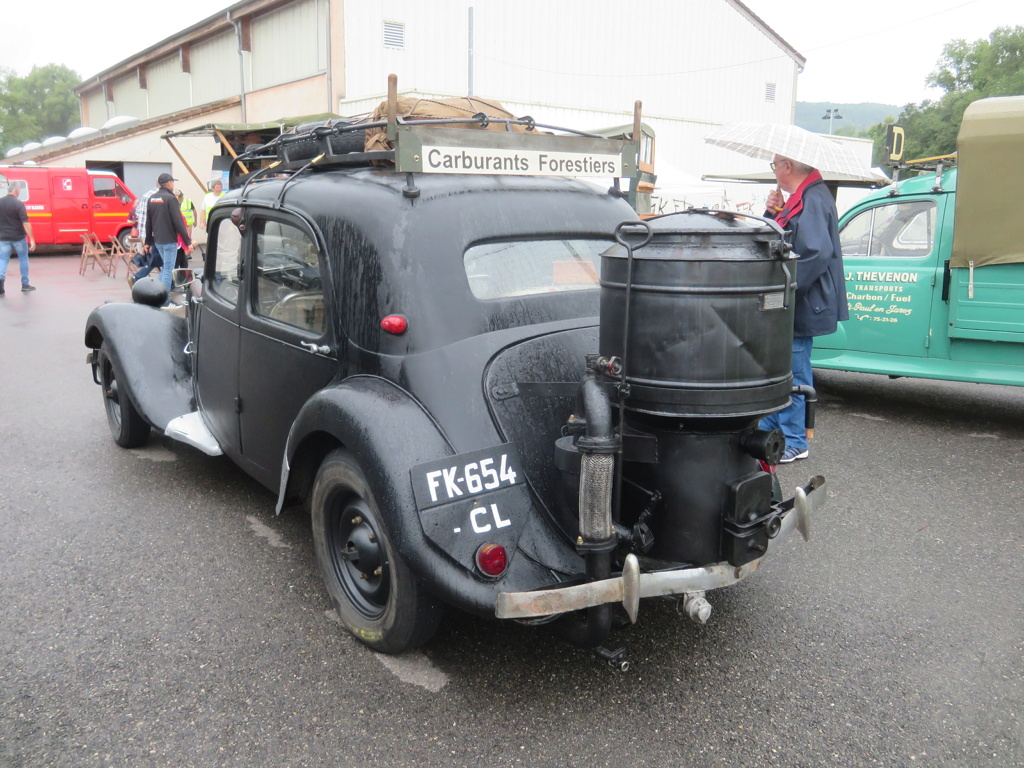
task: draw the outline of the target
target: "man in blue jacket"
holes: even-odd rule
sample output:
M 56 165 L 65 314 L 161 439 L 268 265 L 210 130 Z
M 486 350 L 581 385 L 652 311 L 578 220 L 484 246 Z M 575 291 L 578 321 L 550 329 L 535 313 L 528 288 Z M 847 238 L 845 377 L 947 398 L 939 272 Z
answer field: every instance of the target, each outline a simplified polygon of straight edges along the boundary
M 798 258 L 792 365 L 794 385 L 814 385 L 810 359 L 814 337 L 834 333 L 840 320 L 848 319 L 844 271 L 838 231 L 838 215 L 834 200 L 818 170 L 777 154 L 771 164 L 779 186 L 768 195 L 766 213 L 790 233 L 790 242 Z M 788 463 L 808 457 L 804 397 L 793 395 L 790 406 L 760 421 L 762 429 L 780 429 L 785 436 L 787 446 L 781 462 Z M 790 195 L 784 201 L 782 191 Z

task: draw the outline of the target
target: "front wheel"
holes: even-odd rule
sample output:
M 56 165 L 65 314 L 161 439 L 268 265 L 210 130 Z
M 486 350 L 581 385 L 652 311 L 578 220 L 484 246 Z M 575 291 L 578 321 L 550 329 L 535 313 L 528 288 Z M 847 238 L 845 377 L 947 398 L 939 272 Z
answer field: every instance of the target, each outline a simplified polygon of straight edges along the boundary
M 355 637 L 374 650 L 389 654 L 397 654 L 428 642 L 436 631 L 441 617 L 441 608 L 415 577 L 395 550 L 377 505 L 363 473 L 349 452 L 339 448 L 328 455 L 319 469 L 313 488 L 311 508 L 314 541 L 318 563 L 332 601 L 342 622 Z
M 134 244 L 131 238 L 131 229 L 124 229 L 116 236 L 122 248 L 130 254 L 133 253 L 133 246 Z
M 150 425 L 144 420 L 135 407 L 127 391 L 122 388 L 117 369 L 106 349 L 101 347 L 98 354 L 98 364 L 106 414 L 112 437 L 119 446 L 126 448 L 135 448 L 145 445 L 150 435 Z

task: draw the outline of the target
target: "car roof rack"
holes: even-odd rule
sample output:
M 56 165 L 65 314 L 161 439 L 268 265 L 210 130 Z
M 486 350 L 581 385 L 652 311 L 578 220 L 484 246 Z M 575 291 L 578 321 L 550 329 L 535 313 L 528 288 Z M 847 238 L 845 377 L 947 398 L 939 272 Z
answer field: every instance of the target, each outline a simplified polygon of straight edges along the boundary
M 606 177 L 615 178 L 611 191 L 627 198 L 636 209 L 638 196 L 653 186 L 653 130 L 641 122 L 641 102 L 635 102 L 632 130 L 615 129 L 614 134 L 582 131 L 537 123 L 532 117 L 502 118 L 480 113 L 465 118 L 404 118 L 398 114 L 397 76 L 389 76 L 386 120 L 342 118 L 304 125 L 265 144 L 250 147 L 232 161 L 229 176 L 231 187 L 245 186 L 268 177 L 293 177 L 311 170 L 377 166 L 384 166 L 408 175 L 407 195 L 415 189 L 412 173 L 455 173 Z M 384 129 L 392 150 L 348 151 L 361 146 L 366 130 Z M 472 127 L 483 128 L 503 123 L 505 130 L 465 130 Z M 618 179 L 629 179 L 629 190 L 621 193 Z
M 942 183 L 944 171 L 957 164 L 958 154 L 954 152 L 950 154 L 916 159 L 892 165 L 892 181 L 888 193 L 890 197 L 898 196 L 899 192 L 898 184 L 901 172 L 907 170 L 918 171 L 935 174 L 935 183 L 931 190 L 934 194 L 943 191 Z

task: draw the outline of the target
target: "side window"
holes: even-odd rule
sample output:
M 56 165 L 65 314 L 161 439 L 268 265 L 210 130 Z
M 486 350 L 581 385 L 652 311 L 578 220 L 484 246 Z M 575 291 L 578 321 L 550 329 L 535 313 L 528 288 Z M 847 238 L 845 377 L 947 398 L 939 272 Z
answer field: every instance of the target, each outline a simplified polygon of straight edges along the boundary
M 93 177 L 92 179 L 94 196 L 99 197 L 108 197 L 113 198 L 115 195 L 115 180 L 108 177 Z
M 212 250 L 213 262 L 213 270 L 207 277 L 209 290 L 232 305 L 237 305 L 240 278 L 239 269 L 242 240 L 241 232 L 229 217 L 225 217 L 217 222 L 214 234 L 214 246 Z
M 935 238 L 936 206 L 933 201 L 915 201 L 882 205 L 863 211 L 847 223 L 840 235 L 843 257 L 924 257 L 932 254 Z
M 9 190 L 14 187 L 17 191 L 17 198 L 23 202 L 27 202 L 30 198 L 29 191 L 29 187 L 27 182 L 23 180 L 13 179 L 7 179 L 7 190 L 4 191 L 4 194 L 10 194 Z
M 119 201 L 126 204 L 132 201 L 132 196 L 124 186 L 120 182 L 115 180 L 115 194 Z
M 326 328 L 325 303 L 320 271 L 319 249 L 314 241 L 302 230 L 290 224 L 275 220 L 265 219 L 254 222 L 253 228 L 256 238 L 255 264 L 257 277 L 254 299 L 255 314 L 313 333 L 322 334 Z

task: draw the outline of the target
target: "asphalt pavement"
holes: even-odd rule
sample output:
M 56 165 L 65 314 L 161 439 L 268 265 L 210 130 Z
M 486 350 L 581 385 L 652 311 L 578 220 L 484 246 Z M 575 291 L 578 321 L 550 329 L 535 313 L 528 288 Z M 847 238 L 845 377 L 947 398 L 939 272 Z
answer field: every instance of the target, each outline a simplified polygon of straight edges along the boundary
M 794 538 L 744 584 L 708 595 L 715 613 L 705 628 L 682 619 L 672 600 L 642 602 L 637 625 L 613 636 L 630 651 L 631 671 L 624 674 L 536 628 L 449 614 L 437 637 L 423 650 L 394 660 L 372 653 L 340 628 L 315 567 L 308 515 L 297 508 L 275 517 L 273 496 L 229 463 L 156 436 L 145 449 L 120 450 L 110 438 L 99 392 L 85 363 L 84 322 L 96 304 L 130 298 L 123 272 L 112 280 L 97 269 L 78 275 L 78 257 L 32 258 L 33 294 L 17 291 L 17 265 L 8 269 L 8 294 L 0 299 L 0 767 L 54 766 L 285 767 L 404 766 L 1024 766 L 1024 619 L 1020 610 L 1024 548 L 1024 389 L 819 371 L 820 408 L 810 458 L 781 469 L 784 488 L 792 488 L 816 473 L 827 477 L 830 501 L 815 522 L 811 543 Z

